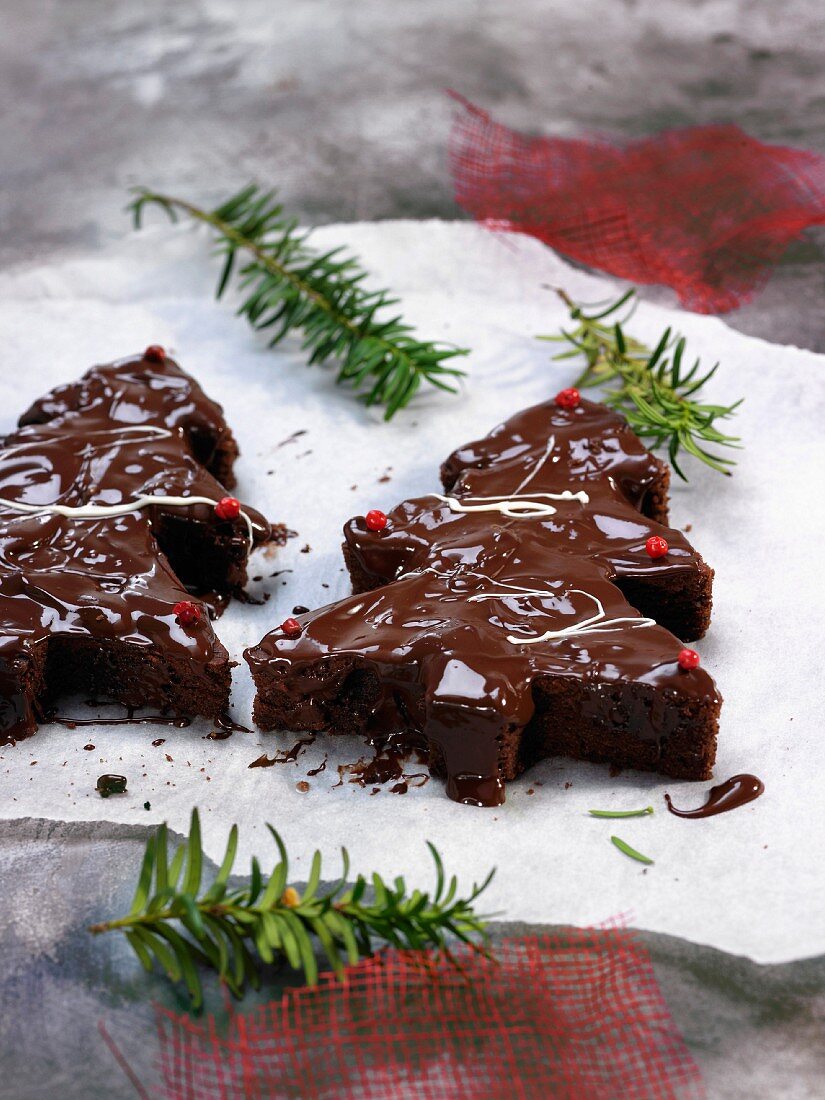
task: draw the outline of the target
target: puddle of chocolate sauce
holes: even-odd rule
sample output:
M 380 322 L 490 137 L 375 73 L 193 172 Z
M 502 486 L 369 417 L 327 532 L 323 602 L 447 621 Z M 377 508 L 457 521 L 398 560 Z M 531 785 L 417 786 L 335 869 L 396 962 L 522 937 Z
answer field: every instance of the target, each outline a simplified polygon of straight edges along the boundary
M 681 810 L 673 806 L 669 794 L 664 796 L 669 811 L 678 817 L 696 819 L 704 818 L 735 809 L 756 799 L 765 791 L 764 783 L 756 776 L 746 773 L 737 775 L 710 789 L 706 802 L 701 806 L 692 810 Z

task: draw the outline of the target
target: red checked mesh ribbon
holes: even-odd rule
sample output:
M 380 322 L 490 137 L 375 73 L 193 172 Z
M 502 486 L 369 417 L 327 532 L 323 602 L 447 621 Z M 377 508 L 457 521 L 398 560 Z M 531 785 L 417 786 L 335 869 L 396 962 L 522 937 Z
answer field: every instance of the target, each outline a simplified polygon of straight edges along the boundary
M 766 280 L 788 243 L 810 225 L 825 224 L 825 158 L 808 151 L 761 143 L 731 124 L 667 131 L 643 140 L 620 143 L 593 136 L 577 139 L 527 136 L 493 121 L 487 113 L 453 93 L 462 107 L 455 119 L 450 142 L 450 162 L 457 202 L 477 219 L 495 227 L 521 231 L 539 238 L 565 256 L 637 284 L 661 283 L 675 289 L 683 306 L 704 313 L 726 312 L 748 301 Z
M 425 969 L 414 957 L 395 952 L 350 968 L 346 984 L 325 975 L 317 988 L 288 991 L 279 1001 L 231 1018 L 228 1034 L 218 1034 L 214 1022 L 158 1009 L 162 1086 L 157 1094 L 169 1100 L 215 1100 L 240 1097 L 300 1097 L 304 1100 L 400 1100 L 479 1100 L 555 1097 L 564 1100 L 697 1100 L 705 1095 L 700 1075 L 666 1007 L 647 954 L 630 932 L 622 929 L 586 930 L 566 929 L 536 937 L 510 939 L 495 948 L 495 961 L 461 950 L 461 972 L 442 961 Z

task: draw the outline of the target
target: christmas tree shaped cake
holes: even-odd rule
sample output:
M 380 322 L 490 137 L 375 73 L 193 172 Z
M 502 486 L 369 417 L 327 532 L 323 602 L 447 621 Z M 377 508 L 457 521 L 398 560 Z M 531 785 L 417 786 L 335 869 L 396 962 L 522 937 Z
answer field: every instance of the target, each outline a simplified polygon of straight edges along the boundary
M 569 390 L 506 421 L 485 438 L 456 451 L 442 466 L 443 491 L 401 503 L 389 516 L 373 511 L 346 524 L 344 551 L 356 594 L 321 610 L 289 620 L 246 654 L 258 689 L 254 716 L 261 727 L 365 734 L 378 741 L 400 735 L 425 747 L 431 770 L 446 777 L 448 795 L 461 802 L 493 806 L 504 800 L 504 783 L 541 758 L 561 755 L 653 770 L 684 779 L 708 778 L 713 764 L 721 698 L 695 652 L 682 643 L 703 636 L 710 619 L 712 571 L 681 533 L 666 527 L 669 468 L 644 448 L 620 415 Z
M 140 356 L 90 370 L 79 382 L 58 388 L 32 406 L 0 447 L 0 744 L 32 733 L 64 693 L 83 693 L 135 707 L 147 705 L 216 719 L 228 705 L 232 662 L 212 628 L 209 613 L 245 583 L 249 549 L 271 537 L 270 524 L 226 494 L 238 448 L 218 406 L 156 345 Z

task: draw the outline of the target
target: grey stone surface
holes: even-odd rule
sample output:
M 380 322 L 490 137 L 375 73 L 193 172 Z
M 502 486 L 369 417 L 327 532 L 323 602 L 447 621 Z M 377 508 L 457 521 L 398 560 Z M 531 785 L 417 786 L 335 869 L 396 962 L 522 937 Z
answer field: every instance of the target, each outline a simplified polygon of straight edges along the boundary
M 820 0 L 517 0 L 504 4 L 488 0 L 202 0 L 41 0 L 33 4 L 2 0 L 0 30 L 0 259 L 5 264 L 94 248 L 125 231 L 124 200 L 127 187 L 140 182 L 209 201 L 252 179 L 278 185 L 290 207 L 310 222 L 395 217 L 461 216 L 452 201 L 445 156 L 452 107 L 443 89 L 453 86 L 510 124 L 534 131 L 570 134 L 586 129 L 638 136 L 669 126 L 734 120 L 763 140 L 797 144 L 825 153 L 825 38 Z M 748 332 L 823 350 L 824 229 L 816 229 L 791 248 L 768 289 L 729 320 Z
M 209 202 L 252 178 L 279 186 L 288 205 L 308 222 L 395 217 L 461 217 L 452 201 L 445 156 L 452 107 L 442 89 L 452 85 L 509 124 L 540 132 L 570 134 L 589 129 L 636 136 L 667 126 L 735 120 L 757 137 L 825 152 L 825 41 L 821 0 L 511 0 L 408 0 L 114 0 L 0 0 L 0 263 L 40 262 L 98 248 L 127 231 L 123 208 L 128 186 L 142 182 Z M 149 1075 L 145 1041 L 152 1032 L 151 999 L 175 1003 L 166 982 L 139 973 L 124 943 L 114 937 L 94 941 L 83 929 L 92 919 L 123 909 L 132 888 L 142 840 L 141 830 L 21 823 L 0 827 L 0 945 L 0 1097 L 12 1100 L 133 1096 L 98 1035 L 95 1024 L 102 1017 L 138 1069 Z M 664 993 L 706 1077 L 711 1097 L 812 1097 L 822 1095 L 825 960 L 768 968 L 664 937 L 647 937 Z M 791 247 L 770 284 L 755 302 L 727 319 L 750 333 L 824 350 L 825 230 L 819 228 Z
M 157 1003 L 183 1012 L 187 999 L 162 977 L 145 974 L 120 935 L 90 936 L 88 924 L 127 912 L 149 830 L 136 826 L 75 826 L 25 819 L 18 822 L 0 822 L 0 879 L 3 885 L 0 928 L 3 956 L 0 980 L 0 1100 L 126 1100 L 136 1094 L 99 1033 L 100 1020 L 150 1096 L 163 1096 L 157 1065 L 158 1046 L 153 1005 Z M 813 1100 L 820 1096 L 825 1067 L 822 1022 L 825 1011 L 825 959 L 768 967 L 666 936 L 641 933 L 669 1007 L 703 1074 L 711 1099 L 716 1100 L 782 1096 L 786 1100 Z M 244 1013 L 298 982 L 289 972 L 269 970 L 262 990 L 245 998 Z M 226 1006 L 213 986 L 208 989 L 208 1009 L 216 1014 L 219 1028 L 225 1021 Z M 493 927 L 493 943 L 504 935 L 530 934 L 534 927 L 501 923 Z

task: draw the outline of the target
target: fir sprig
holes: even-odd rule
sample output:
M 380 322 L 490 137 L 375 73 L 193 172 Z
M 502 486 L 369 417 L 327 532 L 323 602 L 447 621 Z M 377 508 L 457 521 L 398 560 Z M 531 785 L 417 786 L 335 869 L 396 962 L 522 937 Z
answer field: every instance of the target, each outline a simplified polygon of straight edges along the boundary
M 297 220 L 287 215 L 273 192 L 250 185 L 213 210 L 202 209 L 190 202 L 144 188 L 134 188 L 135 198 L 128 206 L 139 229 L 146 207 L 158 206 L 175 222 L 181 214 L 211 227 L 215 234 L 215 252 L 224 260 L 215 296 L 221 298 L 236 270 L 243 299 L 238 311 L 255 329 L 268 331 L 270 347 L 276 345 L 291 331 L 300 331 L 310 364 L 338 362 L 338 381 L 348 383 L 361 392 L 366 403 L 386 405 L 386 420 L 408 403 L 423 382 L 456 393 L 455 379 L 465 372 L 448 363 L 468 350 L 420 340 L 402 317 L 389 309 L 399 301 L 386 290 L 368 290 L 362 285 L 367 276 L 357 259 L 340 248 L 320 252 L 308 244 L 309 231 L 299 228 Z
M 237 851 L 238 827 L 232 826 L 223 860 L 213 882 L 200 894 L 204 857 L 197 809 L 192 812 L 189 837 L 169 861 L 167 828 L 164 823 L 148 841 L 132 906 L 126 916 L 91 926 L 92 934 L 122 930 L 143 966 L 150 972 L 157 962 L 172 981 L 185 981 L 195 1008 L 202 1004 L 201 966 L 213 969 L 236 996 L 241 996 L 247 984 L 260 985 L 260 964 L 283 958 L 312 985 L 319 977 L 315 949 L 318 944 L 333 970 L 343 976 L 345 965 L 372 954 L 376 942 L 414 950 L 435 948 L 449 957 L 449 941 L 454 938 L 481 950 L 474 936 L 484 937 L 485 919 L 476 913 L 473 905 L 491 881 L 494 871 L 465 898 L 459 898 L 456 876 L 446 877 L 441 858 L 433 845 L 429 844 L 436 870 L 435 892 L 408 891 L 403 877 L 388 883 L 375 873 L 368 880 L 359 875 L 351 887 L 345 886 L 350 864 L 344 849 L 342 877 L 332 889 L 320 893 L 321 853 L 315 852 L 304 892 L 288 884 L 289 860 L 282 839 L 269 825 L 281 859 L 267 877 L 253 856 L 250 884 L 234 889 L 228 884 Z
M 697 399 L 697 392 L 714 376 L 719 364 L 702 374 L 699 358 L 690 367 L 684 362 L 686 339 L 668 327 L 653 350 L 625 333 L 624 327 L 633 312 L 635 291 L 630 289 L 616 301 L 592 314 L 573 302 L 562 289 L 555 289 L 568 307 L 575 327 L 556 336 L 543 336 L 539 339 L 566 342 L 570 347 L 555 357 L 556 361 L 584 357 L 586 365 L 575 385 L 580 388 L 596 386 L 613 386 L 603 397 L 604 402 L 622 412 L 637 435 L 650 441 L 653 447 L 666 445 L 671 465 L 682 480 L 687 480 L 677 458 L 682 449 L 723 474 L 730 475 L 734 460 L 707 449 L 707 445 L 737 447 L 738 437 L 725 434 L 716 427 L 716 421 L 730 417 L 741 402 L 728 406 L 705 403 Z M 616 316 L 627 306 L 626 314 L 619 320 Z

